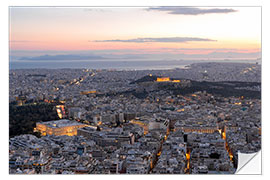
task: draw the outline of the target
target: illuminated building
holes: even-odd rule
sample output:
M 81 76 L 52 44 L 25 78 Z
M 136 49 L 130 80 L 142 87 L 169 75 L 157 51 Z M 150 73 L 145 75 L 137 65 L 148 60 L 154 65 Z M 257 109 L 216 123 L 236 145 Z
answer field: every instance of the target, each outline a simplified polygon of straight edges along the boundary
M 56 110 L 59 118 L 61 119 L 67 116 L 64 115 L 66 115 L 65 112 L 64 105 L 56 105 Z
M 84 91 L 80 92 L 81 95 L 94 94 L 98 92 L 96 90 L 92 90 L 90 91 Z
M 180 128 L 183 132 L 188 133 L 192 132 L 203 133 L 213 133 L 218 130 L 217 129 L 217 128 L 213 126 L 214 127 L 182 127 Z
M 65 135 L 72 136 L 77 135 L 77 129 L 88 126 L 88 125 L 72 121 L 64 119 L 63 120 L 59 120 L 53 121 L 44 122 L 36 123 L 36 126 L 35 131 L 36 131 L 40 132 L 42 136 L 50 135 L 61 136 Z

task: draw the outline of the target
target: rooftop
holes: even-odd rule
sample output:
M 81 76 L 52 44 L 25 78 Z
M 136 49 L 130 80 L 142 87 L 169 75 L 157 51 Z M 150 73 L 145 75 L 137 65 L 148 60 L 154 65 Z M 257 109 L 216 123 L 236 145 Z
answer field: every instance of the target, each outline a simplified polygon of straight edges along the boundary
M 41 122 L 37 124 L 42 124 L 52 128 L 59 128 L 63 127 L 72 126 L 83 125 L 82 123 L 74 122 L 76 121 L 72 121 L 65 119 L 61 119 L 63 120 L 57 120 L 53 121 Z

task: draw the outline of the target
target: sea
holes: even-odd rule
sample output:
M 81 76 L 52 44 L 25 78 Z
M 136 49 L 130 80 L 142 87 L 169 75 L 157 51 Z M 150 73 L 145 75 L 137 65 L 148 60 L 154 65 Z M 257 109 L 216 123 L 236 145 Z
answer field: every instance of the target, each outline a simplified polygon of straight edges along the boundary
M 149 70 L 168 69 L 185 68 L 189 65 L 194 63 L 211 62 L 225 62 L 248 63 L 256 63 L 256 62 L 260 63 L 260 60 L 244 60 L 230 59 L 222 60 L 218 59 L 212 60 L 167 60 L 162 60 L 57 60 L 53 61 L 53 60 L 42 61 L 38 60 L 39 61 L 27 60 L 15 60 L 9 62 L 9 69 L 38 69 L 36 68 L 43 69 L 62 69 L 66 68 L 77 69 L 105 69 L 126 70 Z

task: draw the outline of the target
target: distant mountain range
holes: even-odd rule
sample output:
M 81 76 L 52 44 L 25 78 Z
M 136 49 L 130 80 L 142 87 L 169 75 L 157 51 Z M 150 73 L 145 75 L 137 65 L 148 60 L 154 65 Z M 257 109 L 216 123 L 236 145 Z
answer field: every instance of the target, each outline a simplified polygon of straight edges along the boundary
M 26 56 L 22 57 L 16 56 L 10 56 L 11 59 L 22 60 L 44 60 L 42 61 L 51 60 L 89 60 L 108 59 L 112 60 L 115 59 L 120 60 L 118 59 L 133 60 L 160 60 L 164 59 L 171 60 L 176 60 L 203 59 L 226 59 L 243 58 L 241 59 L 250 58 L 259 59 L 261 55 L 261 52 L 242 53 L 236 52 L 211 52 L 213 53 L 205 54 L 172 54 L 168 53 L 152 54 L 125 54 L 121 55 L 115 54 L 110 54 L 92 55 L 72 54 L 52 55 L 44 54 L 46 55 L 36 56 Z
M 32 57 L 23 57 L 19 59 L 22 60 L 82 60 L 99 59 L 106 59 L 105 57 L 92 55 L 85 55 L 87 56 L 79 55 L 75 55 L 69 54 L 71 55 L 47 55 Z

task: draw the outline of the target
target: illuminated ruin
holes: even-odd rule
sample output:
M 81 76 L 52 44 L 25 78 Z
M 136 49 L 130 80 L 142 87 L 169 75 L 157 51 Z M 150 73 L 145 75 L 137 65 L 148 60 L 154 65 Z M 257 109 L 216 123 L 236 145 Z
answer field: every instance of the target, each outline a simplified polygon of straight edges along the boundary
M 157 82 L 168 82 L 179 83 L 182 81 L 180 80 L 171 80 L 170 77 L 159 77 L 161 78 L 158 77 L 156 81 Z
M 155 81 L 160 82 L 170 82 L 171 81 L 169 77 L 160 77 L 162 78 L 157 78 L 157 80 Z

